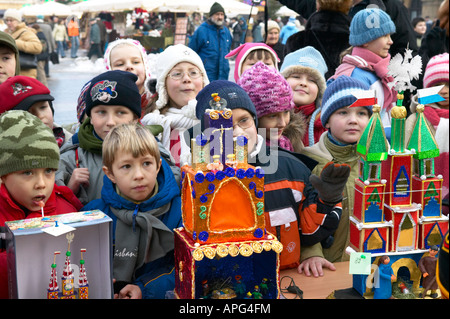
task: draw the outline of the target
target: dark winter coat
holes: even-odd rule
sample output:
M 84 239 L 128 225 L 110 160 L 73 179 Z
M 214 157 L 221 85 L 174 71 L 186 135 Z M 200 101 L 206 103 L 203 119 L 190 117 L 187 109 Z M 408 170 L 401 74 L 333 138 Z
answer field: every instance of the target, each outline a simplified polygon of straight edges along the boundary
M 292 35 L 287 41 L 285 49 L 285 55 L 307 46 L 312 46 L 320 52 L 324 59 L 328 67 L 328 71 L 325 75 L 326 80 L 333 75 L 340 62 L 340 54 L 346 49 L 350 47 L 349 42 L 349 36 L 350 18 L 343 13 L 331 11 L 322 10 L 314 13 L 309 18 L 304 30 Z

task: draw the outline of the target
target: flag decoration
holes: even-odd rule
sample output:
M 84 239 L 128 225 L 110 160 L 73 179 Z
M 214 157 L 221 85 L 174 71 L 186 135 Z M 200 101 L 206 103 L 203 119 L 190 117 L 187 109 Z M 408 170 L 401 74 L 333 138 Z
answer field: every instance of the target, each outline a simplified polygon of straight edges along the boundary
M 440 102 L 445 100 L 443 97 L 439 95 L 439 91 L 445 86 L 443 85 L 439 85 L 441 86 L 438 86 L 422 89 L 417 90 L 419 104 L 423 104 L 423 105 Z

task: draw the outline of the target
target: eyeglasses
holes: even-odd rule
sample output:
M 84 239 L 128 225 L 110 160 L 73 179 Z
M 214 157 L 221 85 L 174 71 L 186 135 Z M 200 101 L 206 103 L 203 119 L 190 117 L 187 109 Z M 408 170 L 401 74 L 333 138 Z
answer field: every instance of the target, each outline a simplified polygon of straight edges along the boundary
M 202 75 L 202 74 L 199 70 L 195 69 L 189 69 L 187 73 L 179 71 L 176 70 L 169 73 L 168 76 L 174 80 L 181 80 L 186 74 L 188 75 L 190 79 L 197 79 L 201 77 Z
M 233 129 L 237 126 L 238 126 L 242 129 L 246 129 L 252 127 L 255 123 L 253 118 L 249 117 L 245 117 L 241 119 L 240 119 L 237 123 L 233 125 Z

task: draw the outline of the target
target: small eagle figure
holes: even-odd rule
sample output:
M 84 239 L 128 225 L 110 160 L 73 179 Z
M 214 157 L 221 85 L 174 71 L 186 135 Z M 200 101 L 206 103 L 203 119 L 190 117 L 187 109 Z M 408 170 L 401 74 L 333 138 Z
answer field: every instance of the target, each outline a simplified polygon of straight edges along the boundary
M 398 52 L 391 60 L 388 67 L 388 74 L 394 78 L 393 82 L 387 83 L 390 88 L 394 87 L 396 91 L 400 92 L 408 90 L 408 89 L 412 91 L 416 89 L 416 87 L 410 83 L 413 79 L 417 80 L 422 72 L 422 61 L 421 56 L 417 55 L 414 57 L 412 57 L 412 50 L 406 48 L 404 57 Z

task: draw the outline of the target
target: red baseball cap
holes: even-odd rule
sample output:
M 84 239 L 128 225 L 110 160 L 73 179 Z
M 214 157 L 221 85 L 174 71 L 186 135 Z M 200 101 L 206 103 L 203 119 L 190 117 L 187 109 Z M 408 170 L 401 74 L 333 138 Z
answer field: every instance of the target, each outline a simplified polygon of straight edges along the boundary
M 27 111 L 35 103 L 41 101 L 49 101 L 53 113 L 54 111 L 51 101 L 53 101 L 54 97 L 50 95 L 50 90 L 43 84 L 39 81 L 33 78 L 25 76 L 16 76 L 8 78 L 0 87 L 0 114 L 10 110 L 22 110 Z

